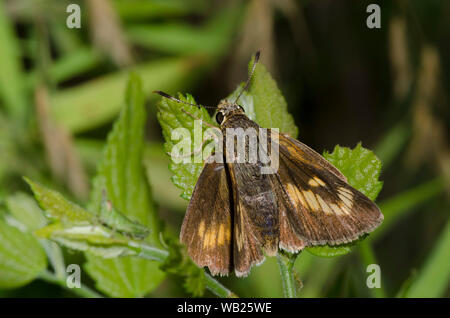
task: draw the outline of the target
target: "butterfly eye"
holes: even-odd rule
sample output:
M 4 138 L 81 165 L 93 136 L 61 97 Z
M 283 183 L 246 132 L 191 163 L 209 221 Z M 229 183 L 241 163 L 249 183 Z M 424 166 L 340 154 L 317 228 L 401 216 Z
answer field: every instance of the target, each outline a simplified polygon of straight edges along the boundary
M 239 109 L 240 107 L 241 111 L 245 113 L 245 109 L 241 106 L 239 104 Z
M 222 112 L 218 112 L 216 115 L 216 120 L 218 124 L 221 124 L 224 119 L 224 114 L 223 116 Z

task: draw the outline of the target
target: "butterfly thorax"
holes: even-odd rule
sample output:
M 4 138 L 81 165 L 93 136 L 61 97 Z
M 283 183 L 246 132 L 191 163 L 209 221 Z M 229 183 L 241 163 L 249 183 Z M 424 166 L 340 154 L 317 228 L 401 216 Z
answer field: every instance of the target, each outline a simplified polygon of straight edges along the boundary
M 236 103 L 230 102 L 227 100 L 222 100 L 219 104 L 217 108 L 218 108 L 218 115 L 221 115 L 221 119 L 219 123 L 221 126 L 229 119 L 235 115 L 244 115 L 246 118 L 245 112 L 242 106 L 241 106 Z

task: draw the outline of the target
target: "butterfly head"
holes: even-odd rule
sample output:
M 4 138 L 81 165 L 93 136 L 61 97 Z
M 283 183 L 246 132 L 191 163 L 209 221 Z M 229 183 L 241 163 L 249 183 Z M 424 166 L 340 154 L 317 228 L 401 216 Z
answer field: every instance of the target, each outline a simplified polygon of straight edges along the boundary
M 245 114 L 245 111 L 243 107 L 234 102 L 231 102 L 227 100 L 222 100 L 217 107 L 216 120 L 219 125 L 220 125 L 233 115 L 240 114 Z

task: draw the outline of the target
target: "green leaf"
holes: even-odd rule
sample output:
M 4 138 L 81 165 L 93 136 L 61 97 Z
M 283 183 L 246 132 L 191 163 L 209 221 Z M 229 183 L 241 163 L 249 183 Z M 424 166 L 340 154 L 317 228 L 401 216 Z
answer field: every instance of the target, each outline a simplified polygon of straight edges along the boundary
M 378 180 L 381 170 L 381 162 L 372 151 L 363 148 L 360 143 L 353 149 L 342 147 L 337 145 L 332 153 L 324 152 L 324 157 L 344 174 L 351 186 L 368 196 L 371 200 L 375 200 L 383 185 L 383 182 Z M 331 257 L 344 255 L 350 252 L 355 242 L 341 246 L 319 246 L 307 248 L 307 251 L 314 255 L 322 257 Z
M 147 178 L 149 181 L 154 194 L 154 198 L 158 205 L 158 206 L 167 208 L 171 211 L 180 212 L 184 213 L 186 206 L 186 201 L 180 197 L 179 189 L 171 182 L 172 172 L 167 168 L 171 162 L 170 157 L 165 153 L 163 143 L 157 142 L 147 144 L 144 153 L 144 165 L 146 170 Z
M 48 76 L 53 83 L 59 83 L 81 75 L 92 69 L 102 61 L 102 54 L 93 48 L 82 47 L 82 48 L 69 52 L 65 55 L 51 63 L 46 71 L 48 72 Z M 29 88 L 33 88 L 38 84 L 39 76 L 38 71 L 35 69 L 27 73 L 26 83 Z
M 32 181 L 25 177 L 25 181 L 29 184 L 37 200 L 41 207 L 48 215 L 50 217 L 60 221 L 66 224 L 89 224 L 94 222 L 94 215 L 76 204 L 67 200 L 58 192 L 47 188 L 38 183 Z
M 59 223 L 54 223 L 36 231 L 35 234 L 40 237 L 50 239 L 71 249 L 82 251 L 86 251 L 94 255 L 104 258 L 111 258 L 129 255 L 136 255 L 135 251 L 129 248 L 128 244 L 129 239 L 107 228 L 97 225 L 66 226 Z
M 352 251 L 350 246 L 336 246 L 338 247 L 330 246 L 315 246 L 313 247 L 308 247 L 307 250 L 310 253 L 316 256 L 323 257 L 334 257 L 343 255 L 347 254 Z
M 187 292 L 191 294 L 195 297 L 198 297 L 203 296 L 204 293 L 206 288 L 206 279 L 204 271 L 196 266 L 195 264 L 191 264 L 193 265 L 189 268 L 183 285 Z
M 65 246 L 72 249 L 91 252 L 93 254 L 106 258 L 134 254 L 128 247 L 128 243 L 129 239 L 123 236 L 114 229 L 103 226 L 97 216 L 74 203 L 66 199 L 59 193 L 44 187 L 27 179 L 38 201 L 45 210 L 56 222 L 35 231 L 35 234 L 39 237 L 52 240 Z
M 406 217 L 408 213 L 415 211 L 422 205 L 438 195 L 442 194 L 445 190 L 446 184 L 443 177 L 438 177 L 395 195 L 394 196 L 384 200 L 379 204 L 381 210 L 385 218 L 382 226 L 376 231 L 371 234 L 370 239 L 376 239 L 382 236 L 386 233 L 400 220 Z
M 127 1 L 115 0 L 113 3 L 115 9 L 122 19 L 130 20 L 143 19 L 149 20 L 149 19 L 169 17 L 177 17 L 192 13 L 198 14 L 204 11 L 204 3 L 201 1 L 190 1 L 188 2 L 184 0 L 139 0 Z
M 217 125 L 211 118 L 205 108 L 200 108 L 193 106 L 179 103 L 163 97 L 158 104 L 158 110 L 157 115 L 165 140 L 164 148 L 167 153 L 171 153 L 174 142 L 171 137 L 174 129 L 181 128 L 186 128 L 194 141 L 191 146 L 192 151 L 199 148 L 200 139 L 195 146 L 194 129 L 194 119 L 190 115 L 209 125 Z M 188 201 L 203 167 L 203 162 L 196 163 L 192 159 L 190 163 L 171 163 L 168 168 L 175 174 L 172 178 L 172 182 L 183 191 L 181 196 Z M 189 95 L 185 97 L 180 94 L 178 98 L 191 104 L 195 104 L 194 99 Z M 206 128 L 202 124 L 201 129 L 202 135 Z M 190 114 L 186 114 L 183 110 Z
M 413 269 L 407 279 L 403 282 L 401 286 L 397 292 L 395 296 L 397 298 L 406 298 L 409 292 L 411 287 L 417 276 L 417 270 L 415 269 Z
M 411 298 L 430 297 L 442 297 L 449 286 L 450 280 L 450 268 L 449 264 L 450 256 L 450 219 L 446 224 L 439 238 L 426 262 L 416 278 L 412 283 L 406 296 Z
M 39 242 L 32 234 L 21 231 L 15 227 L 9 225 L 0 217 L 0 288 L 12 288 L 24 285 L 36 278 L 47 266 L 47 261 L 45 253 Z
M 20 192 L 10 196 L 6 200 L 6 205 L 10 214 L 18 221 L 26 227 L 28 231 L 33 231 L 44 226 L 47 222 L 42 210 L 39 207 L 34 199 L 29 195 L 25 193 Z
M 291 114 L 289 113 L 286 101 L 280 91 L 275 81 L 262 63 L 258 63 L 256 67 L 255 72 L 250 84 L 249 94 L 253 97 L 255 117 L 255 121 L 262 127 L 267 128 L 279 128 L 280 132 L 286 133 L 295 138 L 298 136 L 298 129 Z M 253 59 L 249 64 L 249 68 L 251 68 L 253 63 Z
M 142 163 L 142 155 L 144 144 L 144 128 L 146 117 L 141 79 L 136 75 L 132 74 L 128 83 L 126 95 L 126 104 L 108 137 L 108 141 L 98 168 L 98 173 L 93 182 L 93 192 L 89 210 L 100 211 L 102 191 L 106 190 L 109 198 L 114 206 L 129 218 L 148 227 L 151 232 L 146 241 L 155 246 L 159 246 L 159 225 L 154 205 L 152 201 L 150 189 L 147 183 Z M 166 275 L 158 269 L 158 264 L 154 262 L 130 257 L 111 259 L 104 259 L 96 257 L 87 253 L 87 262 L 85 269 L 96 282 L 96 286 L 106 294 L 116 297 L 141 297 L 155 289 Z
M 372 200 L 375 200 L 382 188 L 384 182 L 377 180 L 381 172 L 382 163 L 373 152 L 362 147 L 361 143 L 357 143 L 359 144 L 353 149 L 336 145 L 332 153 L 324 152 L 324 157 L 337 168 L 346 177 L 349 184 Z
M 121 232 L 131 236 L 135 238 L 140 238 L 142 239 L 149 235 L 149 229 L 146 227 L 138 223 L 131 220 L 127 217 L 118 211 L 116 209 L 112 203 L 106 198 L 106 190 L 103 195 L 100 210 L 98 215 L 101 223 L 115 231 Z
M 385 168 L 388 166 L 400 155 L 410 139 L 411 135 L 411 128 L 409 124 L 405 119 L 395 124 L 379 141 L 374 150 L 378 158 L 382 161 Z
M 96 127 L 109 121 L 119 113 L 124 98 L 123 89 L 123 84 L 127 79 L 129 71 L 125 70 L 109 74 L 92 80 L 74 87 L 58 91 L 50 96 L 50 110 L 52 117 L 58 124 L 72 132 L 82 132 Z M 192 57 L 185 57 L 181 58 L 163 58 L 147 63 L 136 66 L 132 69 L 142 76 L 144 84 L 144 92 L 150 92 L 155 89 L 160 89 L 169 90 L 174 87 L 178 87 L 182 84 L 190 83 L 193 80 L 192 73 L 193 68 L 197 68 L 207 62 Z
M 23 83 L 24 83 L 20 58 L 21 56 L 17 39 L 14 33 L 13 26 L 5 10 L 6 3 L 2 1 L 0 4 L 0 41 L 2 48 L 0 51 L 0 96 L 8 110 L 9 114 L 18 119 L 23 120 L 26 110 L 27 103 L 26 94 Z
M 222 8 L 217 16 L 210 18 L 209 22 L 200 26 L 193 26 L 188 23 L 177 23 L 171 22 L 150 24 L 145 23 L 128 27 L 126 31 L 130 41 L 141 46 L 156 50 L 173 54 L 199 54 L 208 58 L 223 54 L 227 49 L 233 37 L 234 31 L 238 25 L 237 21 L 240 16 L 242 11 L 240 5 L 233 5 Z

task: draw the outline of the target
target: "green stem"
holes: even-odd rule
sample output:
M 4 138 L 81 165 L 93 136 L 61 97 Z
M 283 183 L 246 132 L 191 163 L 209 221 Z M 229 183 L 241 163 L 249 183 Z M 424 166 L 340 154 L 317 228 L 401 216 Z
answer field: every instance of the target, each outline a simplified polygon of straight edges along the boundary
M 371 264 L 378 264 L 375 255 L 371 246 L 369 242 L 365 241 L 363 241 L 358 245 L 359 251 L 359 253 L 362 260 L 366 267 Z M 383 288 L 382 282 L 380 288 L 372 288 L 371 291 L 373 295 L 374 296 L 378 298 L 385 298 L 386 294 Z
M 284 297 L 289 298 L 297 298 L 297 293 L 296 282 L 294 277 L 293 268 L 297 255 L 290 254 L 288 255 L 283 255 L 280 253 L 277 254 L 277 260 L 279 267 L 282 281 Z
M 213 277 L 206 273 L 205 272 L 206 281 L 206 285 L 209 290 L 218 296 L 224 298 L 237 298 L 238 296 L 224 286 L 219 282 L 213 278 Z
M 45 240 L 41 240 L 41 244 L 42 244 L 49 260 L 52 267 L 54 271 L 54 276 L 61 280 L 65 280 L 66 276 L 64 257 L 62 253 L 61 247 L 56 243 L 51 241 Z
M 132 249 L 137 252 L 137 256 L 145 259 L 157 261 L 162 262 L 168 257 L 169 253 L 168 251 L 156 248 L 152 246 L 148 245 L 144 242 L 136 241 L 130 241 L 128 245 Z M 224 286 L 218 281 L 209 275 L 210 274 L 205 273 L 206 281 L 206 287 L 212 292 L 216 295 L 223 298 L 231 297 L 233 298 L 238 296 Z
M 67 290 L 82 297 L 91 298 L 102 298 L 103 296 L 92 290 L 88 287 L 82 284 L 80 288 L 69 288 L 67 285 L 66 281 L 63 279 L 58 278 L 55 274 L 47 270 L 43 272 L 42 272 L 39 277 L 43 280 L 50 283 L 58 285 Z

